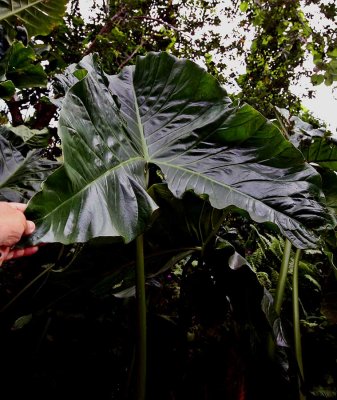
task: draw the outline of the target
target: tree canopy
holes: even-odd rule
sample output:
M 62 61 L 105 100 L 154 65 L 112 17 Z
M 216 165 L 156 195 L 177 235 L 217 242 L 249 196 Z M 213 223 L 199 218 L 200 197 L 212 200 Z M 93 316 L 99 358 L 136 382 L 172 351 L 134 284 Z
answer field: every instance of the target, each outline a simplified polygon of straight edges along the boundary
M 275 117 L 273 106 L 285 108 L 295 114 L 306 115 L 301 106 L 301 100 L 290 89 L 304 75 L 310 77 L 312 85 L 308 90 L 307 96 L 314 96 L 315 86 L 320 84 L 333 85 L 337 78 L 337 68 L 336 7 L 334 2 L 311 0 L 234 1 L 229 4 L 217 0 L 199 1 L 164 1 L 141 0 L 93 2 L 84 20 L 78 0 L 71 0 L 43 6 L 50 15 L 50 19 L 45 19 L 45 24 L 38 26 L 33 19 L 26 25 L 26 11 L 10 7 L 10 2 L 1 9 L 0 21 L 1 27 L 0 37 L 2 52 L 0 94 L 8 106 L 2 111 L 3 119 L 7 114 L 14 126 L 24 122 L 34 128 L 47 127 L 55 109 L 40 100 L 48 93 L 43 87 L 70 64 L 79 62 L 83 56 L 94 52 L 99 54 L 106 73 L 116 73 L 126 65 L 134 63 L 137 55 L 143 55 L 150 51 L 167 51 L 176 56 L 189 58 L 200 63 L 223 84 L 237 94 L 239 98 L 255 107 L 267 117 Z M 27 111 L 28 104 L 34 105 L 36 112 L 23 122 L 21 113 Z M 33 2 L 32 6 L 38 20 L 40 12 L 46 12 Z M 60 19 L 67 2 L 68 7 L 62 23 Z M 17 61 L 24 59 L 25 65 L 16 65 Z M 307 65 L 309 59 L 313 60 L 313 67 Z

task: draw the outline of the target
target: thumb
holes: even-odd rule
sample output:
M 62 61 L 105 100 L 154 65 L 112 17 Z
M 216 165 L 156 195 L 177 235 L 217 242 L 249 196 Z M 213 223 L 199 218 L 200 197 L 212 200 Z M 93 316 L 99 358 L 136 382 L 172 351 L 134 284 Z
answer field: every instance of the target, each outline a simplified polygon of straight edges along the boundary
M 23 234 L 25 235 L 29 235 L 34 232 L 34 231 L 36 227 L 34 222 L 32 221 L 26 221 L 26 227 Z

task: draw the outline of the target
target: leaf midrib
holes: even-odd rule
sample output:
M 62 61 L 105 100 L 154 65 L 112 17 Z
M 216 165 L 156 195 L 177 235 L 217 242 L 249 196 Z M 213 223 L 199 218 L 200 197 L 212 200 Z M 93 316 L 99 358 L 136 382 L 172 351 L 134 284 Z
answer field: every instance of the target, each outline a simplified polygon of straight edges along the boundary
M 133 97 L 134 97 L 134 101 L 136 114 L 137 120 L 137 124 L 139 128 L 140 138 L 141 136 L 141 142 L 142 146 L 143 156 L 146 162 L 150 161 L 149 160 L 149 155 L 148 148 L 145 137 L 144 132 L 144 130 L 139 110 L 139 108 L 137 100 L 137 96 L 135 90 L 134 85 L 131 85 Z
M 61 207 L 62 207 L 67 203 L 80 194 L 80 193 L 85 191 L 89 187 L 101 179 L 106 175 L 108 175 L 114 171 L 115 171 L 128 165 L 128 164 L 132 164 L 132 162 L 139 161 L 146 161 L 141 157 L 134 157 L 136 158 L 128 159 L 128 160 L 121 163 L 114 167 L 109 169 L 104 173 L 100 175 L 95 179 L 86 185 L 78 191 L 57 206 L 57 207 L 53 208 L 53 210 L 46 214 L 41 218 L 36 219 L 35 221 L 42 221 L 44 220 L 51 215 Z M 65 168 L 65 164 L 61 167 Z
M 0 17 L 0 21 L 11 17 L 20 13 L 32 7 L 34 7 L 39 4 L 44 2 L 46 0 L 37 0 L 32 3 L 26 5 L 16 9 L 16 10 L 9 11 L 1 16 Z

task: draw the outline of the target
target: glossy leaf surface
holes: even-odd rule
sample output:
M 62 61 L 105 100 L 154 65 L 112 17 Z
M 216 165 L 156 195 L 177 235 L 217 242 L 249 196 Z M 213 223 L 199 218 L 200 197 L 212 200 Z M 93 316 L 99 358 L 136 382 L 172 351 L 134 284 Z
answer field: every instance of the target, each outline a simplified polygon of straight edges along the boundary
M 24 125 L 20 125 L 15 127 L 11 127 L 10 130 L 14 135 L 9 135 L 11 143 L 15 143 L 16 142 L 20 145 L 25 145 L 29 148 L 33 149 L 34 148 L 45 148 L 49 145 L 50 134 L 48 128 L 45 128 L 41 130 L 35 129 L 31 129 Z M 16 139 L 12 136 L 16 135 Z
M 0 200 L 2 201 L 27 202 L 41 187 L 42 183 L 58 165 L 54 162 L 42 159 L 39 151 L 33 150 L 28 153 L 26 157 L 25 157 L 16 149 L 2 136 L 0 136 L 0 150 L 1 154 L 0 163 Z
M 38 226 L 33 238 L 34 242 L 82 242 L 98 236 L 120 237 L 127 243 L 142 232 L 150 222 L 156 205 L 147 193 L 146 171 L 149 164 L 155 164 L 162 172 L 170 190 L 178 199 L 190 190 L 209 199 L 212 206 L 218 209 L 234 206 L 246 210 L 256 222 L 274 222 L 297 247 L 310 247 L 315 245 L 316 239 L 311 229 L 323 227 L 329 220 L 329 215 L 320 203 L 323 197 L 319 188 L 320 178 L 314 168 L 304 162 L 302 154 L 282 136 L 277 127 L 248 105 L 234 107 L 226 93 L 213 77 L 191 61 L 178 59 L 165 53 L 150 53 L 145 57 L 139 57 L 136 66 L 126 67 L 119 75 L 109 76 L 101 74 L 91 58 L 85 60 L 93 65 L 87 75 L 71 87 L 64 98 L 59 123 L 59 134 L 63 142 L 64 165 L 48 178 L 41 192 L 34 197 L 27 210 Z
M 19 1 L 15 0 L 0 0 L 0 24 L 4 25 L 7 30 L 11 30 L 16 25 L 18 19 L 26 28 L 30 36 L 38 35 L 47 35 L 55 26 L 61 22 L 66 9 L 67 0 L 23 0 Z

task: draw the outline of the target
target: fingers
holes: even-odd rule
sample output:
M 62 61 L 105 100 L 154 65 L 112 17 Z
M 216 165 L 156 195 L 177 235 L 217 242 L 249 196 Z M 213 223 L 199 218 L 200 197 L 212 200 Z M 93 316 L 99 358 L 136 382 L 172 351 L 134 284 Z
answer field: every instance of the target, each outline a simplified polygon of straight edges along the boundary
M 23 235 L 29 235 L 34 232 L 35 228 L 35 225 L 33 221 L 30 221 L 28 220 L 27 219 L 25 228 L 23 232 Z M 28 205 L 23 203 L 9 202 L 8 205 L 13 208 L 19 211 L 23 212 L 26 210 L 27 206 Z
M 39 247 L 37 246 L 28 247 L 23 249 L 16 249 L 12 250 L 8 247 L 1 246 L 0 254 L 1 252 L 0 261 L 0 268 L 2 264 L 2 263 L 9 260 L 25 256 L 30 256 L 34 254 L 38 251 Z
M 33 221 L 26 220 L 24 213 L 27 207 L 27 204 L 11 202 L 0 202 L 0 217 L 1 222 L 0 227 L 0 266 L 5 261 L 24 256 L 29 256 L 35 254 L 38 250 L 38 246 L 33 246 L 21 249 L 22 248 L 13 248 L 20 240 L 23 235 L 30 235 L 35 231 L 36 227 Z
M 7 260 L 8 255 L 10 251 L 10 247 L 2 246 L 0 246 L 0 266 L 1 266 L 3 262 Z
M 23 250 L 26 252 L 24 252 L 24 256 L 30 256 L 34 254 L 39 250 L 39 246 L 31 246 L 33 247 L 29 247 Z M 13 256 L 13 258 L 16 258 L 16 256 Z
M 12 202 L 8 202 L 8 205 L 13 208 L 20 211 L 24 212 L 26 210 L 27 206 L 27 204 L 21 203 Z
M 10 250 L 5 259 L 7 261 L 11 259 L 13 259 L 25 256 L 30 256 L 34 254 L 38 251 L 39 247 L 37 246 L 34 246 L 30 247 L 26 247 L 28 248 Z
M 26 223 L 26 227 L 23 233 L 23 235 L 29 235 L 33 233 L 35 229 L 35 223 L 32 221 L 28 221 L 27 219 Z

